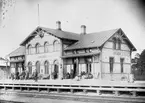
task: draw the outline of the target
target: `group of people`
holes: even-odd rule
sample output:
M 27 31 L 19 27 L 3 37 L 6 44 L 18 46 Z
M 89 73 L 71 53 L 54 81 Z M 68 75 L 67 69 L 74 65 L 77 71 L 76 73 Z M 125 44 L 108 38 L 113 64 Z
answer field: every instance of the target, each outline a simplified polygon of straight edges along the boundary
M 64 76 L 64 79 L 73 79 L 79 77 L 77 78 L 88 79 L 92 79 L 93 77 L 94 76 L 90 73 L 87 73 L 84 71 L 81 72 L 79 76 L 78 74 L 77 77 L 73 71 L 69 72 L 71 73 L 67 72 Z
M 11 73 L 10 79 L 11 78 L 13 80 L 23 80 L 34 79 L 36 82 L 38 79 L 38 74 L 37 70 L 34 71 L 32 75 L 31 76 L 27 70 L 23 70 L 20 74 L 17 70 L 15 73 Z

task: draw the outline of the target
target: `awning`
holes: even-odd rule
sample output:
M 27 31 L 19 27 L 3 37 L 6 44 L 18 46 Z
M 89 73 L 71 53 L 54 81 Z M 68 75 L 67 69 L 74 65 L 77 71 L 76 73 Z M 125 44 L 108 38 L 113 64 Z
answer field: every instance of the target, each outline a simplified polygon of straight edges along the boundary
M 100 54 L 100 51 L 96 52 L 90 53 L 76 54 L 70 55 L 61 56 L 61 58 L 67 58 L 80 57 L 92 56 L 95 55 Z

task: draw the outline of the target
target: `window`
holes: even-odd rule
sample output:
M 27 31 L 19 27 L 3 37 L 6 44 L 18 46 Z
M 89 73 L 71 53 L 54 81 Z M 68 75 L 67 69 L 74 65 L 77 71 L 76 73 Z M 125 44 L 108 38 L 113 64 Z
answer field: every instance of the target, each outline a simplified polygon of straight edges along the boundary
M 114 58 L 112 57 L 109 58 L 110 69 L 110 73 L 113 73 L 113 70 Z
M 30 43 L 27 48 L 28 52 L 28 54 L 31 54 L 32 47 Z
M 113 49 L 117 49 L 120 50 L 121 48 L 121 40 L 118 38 L 114 37 L 113 40 Z
M 58 40 L 55 40 L 53 44 L 53 50 L 55 51 L 59 51 L 60 49 L 60 42 L 59 44 Z
M 40 44 L 38 42 L 35 47 L 36 48 L 36 52 L 37 54 L 40 53 L 40 49 L 39 51 L 40 47 Z
M 38 60 L 36 63 L 36 69 L 39 74 L 40 72 L 40 62 Z
M 46 42 L 44 44 L 44 51 L 45 53 L 49 52 L 49 44 L 50 43 Z
M 113 38 L 113 49 L 116 49 L 116 38 Z
M 121 69 L 121 73 L 123 73 L 123 70 L 124 58 L 120 58 L 120 63 Z
M 32 74 L 32 62 L 29 62 L 28 64 L 28 68 L 29 74 Z
M 44 62 L 45 74 L 49 74 L 49 62 L 47 61 Z
M 122 40 L 118 39 L 118 48 L 120 51 L 121 47 L 121 41 Z

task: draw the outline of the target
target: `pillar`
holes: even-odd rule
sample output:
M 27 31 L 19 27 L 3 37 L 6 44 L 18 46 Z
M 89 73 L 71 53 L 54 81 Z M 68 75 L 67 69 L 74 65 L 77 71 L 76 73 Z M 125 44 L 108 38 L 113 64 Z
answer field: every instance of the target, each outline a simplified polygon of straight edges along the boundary
M 100 75 L 99 79 L 103 80 L 102 79 L 102 69 L 103 65 L 102 61 L 103 63 L 102 51 L 101 52 L 99 57 L 100 63 Z
M 59 64 L 59 68 L 58 79 L 62 79 L 63 77 L 63 61 L 64 60 L 60 59 Z
M 64 63 L 62 58 L 61 57 L 59 64 L 60 62 L 59 69 L 59 79 L 62 79 L 63 77 L 63 68 L 64 70 L 63 66 L 64 68 Z M 63 47 L 64 49 L 64 46 L 62 40 L 60 40 L 60 56 L 61 56 L 65 55 L 63 54 L 64 52 Z
M 50 69 L 49 73 L 50 75 L 50 79 L 52 79 L 52 74 L 53 64 L 50 64 Z
M 76 58 L 76 67 L 77 75 L 79 75 L 79 58 Z
M 95 69 L 94 60 L 94 56 L 92 56 L 92 64 L 91 65 L 93 78 L 95 77 Z

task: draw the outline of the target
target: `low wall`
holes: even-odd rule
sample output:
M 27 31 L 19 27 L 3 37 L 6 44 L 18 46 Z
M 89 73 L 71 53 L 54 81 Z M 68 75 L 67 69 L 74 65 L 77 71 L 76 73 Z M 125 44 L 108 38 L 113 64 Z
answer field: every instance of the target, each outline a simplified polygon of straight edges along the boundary
M 125 73 L 103 73 L 102 75 L 102 79 L 106 80 L 117 81 L 128 81 L 129 79 L 129 74 Z

